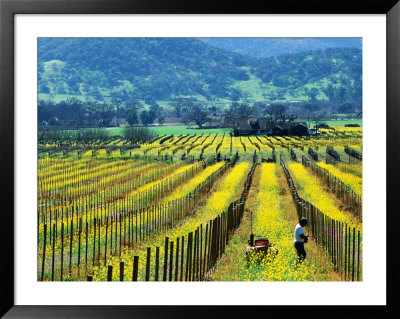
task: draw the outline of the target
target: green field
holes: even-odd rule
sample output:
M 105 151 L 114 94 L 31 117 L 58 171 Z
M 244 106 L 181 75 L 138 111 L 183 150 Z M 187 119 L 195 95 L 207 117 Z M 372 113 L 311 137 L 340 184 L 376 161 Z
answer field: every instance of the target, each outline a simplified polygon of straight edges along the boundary
M 224 134 L 222 133 L 228 134 L 232 130 L 229 128 L 207 129 L 198 129 L 194 127 L 190 127 L 183 125 L 178 126 L 170 126 L 150 127 L 149 129 L 159 135 L 169 135 L 174 134 L 172 135 L 199 134 Z M 329 121 L 322 121 L 330 126 L 343 126 L 347 124 L 358 124 L 362 127 L 362 120 L 333 120 Z M 122 135 L 124 128 L 106 128 L 107 132 L 111 135 Z M 306 121 L 309 126 L 314 126 L 316 122 L 312 121 Z
M 330 126 L 344 126 L 347 124 L 357 124 L 361 126 L 362 126 L 362 120 L 360 119 L 356 119 L 358 120 L 333 120 L 323 121 L 320 123 L 324 123 Z M 314 126 L 316 122 L 312 121 L 306 121 L 306 123 L 310 126 Z
M 150 127 L 149 129 L 159 135 L 168 135 L 175 134 L 173 135 L 198 134 L 221 134 L 225 133 L 228 134 L 232 130 L 228 128 L 210 129 L 203 129 L 189 128 L 183 125 L 181 126 L 170 126 L 154 127 Z M 124 128 L 110 128 L 106 130 L 112 135 L 122 135 Z

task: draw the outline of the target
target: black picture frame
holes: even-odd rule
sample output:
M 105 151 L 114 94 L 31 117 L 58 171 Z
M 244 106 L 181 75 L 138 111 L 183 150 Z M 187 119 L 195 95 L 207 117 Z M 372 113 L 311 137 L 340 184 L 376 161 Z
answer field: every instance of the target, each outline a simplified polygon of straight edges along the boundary
M 396 291 L 399 283 L 398 266 L 394 263 L 398 248 L 395 230 L 398 225 L 398 208 L 396 196 L 399 173 L 397 166 L 400 161 L 398 139 L 400 135 L 400 62 L 400 3 L 396 0 L 293 0 L 255 2 L 251 0 L 239 3 L 217 1 L 145 0 L 27 0 L 0 0 L 0 138 L 1 162 L 0 179 L 2 183 L 1 200 L 2 225 L 0 235 L 2 243 L 0 280 L 1 302 L 0 314 L 6 318 L 116 318 L 203 317 L 207 316 L 224 317 L 243 317 L 259 315 L 278 316 L 286 315 L 311 317 L 315 315 L 353 317 L 363 315 L 370 315 L 391 318 L 399 315 L 398 299 Z M 14 126 L 14 14 L 120 14 L 122 13 L 151 14 L 218 14 L 222 13 L 271 14 L 385 14 L 387 21 L 386 37 L 387 43 L 387 129 L 386 133 L 387 183 L 387 239 L 387 306 L 273 306 L 239 306 L 235 307 L 219 306 L 16 306 L 14 300 L 14 200 Z

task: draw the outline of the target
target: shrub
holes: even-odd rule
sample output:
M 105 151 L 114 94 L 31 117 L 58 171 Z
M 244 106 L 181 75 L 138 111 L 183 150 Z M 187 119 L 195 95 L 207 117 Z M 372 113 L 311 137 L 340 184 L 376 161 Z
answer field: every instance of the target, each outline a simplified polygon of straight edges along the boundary
M 124 129 L 123 133 L 123 137 L 127 140 L 131 142 L 133 144 L 138 144 L 147 143 L 153 140 L 156 135 L 156 134 L 149 130 L 149 129 L 142 127 L 128 127 Z

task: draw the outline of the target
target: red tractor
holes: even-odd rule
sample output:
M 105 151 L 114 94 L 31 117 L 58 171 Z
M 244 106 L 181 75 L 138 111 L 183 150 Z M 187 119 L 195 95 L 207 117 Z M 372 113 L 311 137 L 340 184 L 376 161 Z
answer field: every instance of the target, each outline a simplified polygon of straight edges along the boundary
M 250 256 L 256 253 L 257 254 L 255 258 L 256 262 L 259 263 L 268 255 L 274 256 L 278 254 L 278 250 L 275 245 L 276 244 L 271 244 L 266 236 L 254 236 L 252 229 L 253 218 L 253 214 L 251 212 L 251 231 L 250 238 L 248 241 L 248 245 L 246 249 L 246 253 L 247 261 L 250 262 Z

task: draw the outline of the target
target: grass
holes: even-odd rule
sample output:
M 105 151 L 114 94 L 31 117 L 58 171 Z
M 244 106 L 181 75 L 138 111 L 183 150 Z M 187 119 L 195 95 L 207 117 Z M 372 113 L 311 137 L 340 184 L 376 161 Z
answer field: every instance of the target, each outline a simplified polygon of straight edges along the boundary
M 315 265 L 316 272 L 314 274 L 314 281 L 341 281 L 339 274 L 335 271 L 327 253 L 322 249 L 324 248 L 318 246 L 312 238 L 306 245 L 307 257 L 311 264 Z M 288 187 L 286 178 L 283 171 L 282 167 L 279 167 L 278 172 L 278 178 L 283 198 L 283 200 L 281 203 L 281 207 L 287 220 L 291 222 L 294 225 L 296 225 L 298 221 L 297 211 L 292 198 Z M 310 230 L 306 228 L 306 233 Z
M 167 126 L 153 127 L 149 127 L 149 129 L 158 135 L 184 135 L 188 134 L 192 135 L 197 134 L 221 134 L 225 133 L 227 136 L 231 130 L 230 128 L 205 129 L 198 129 L 195 127 L 189 127 L 182 125 L 178 126 Z M 111 127 L 106 129 L 110 136 L 117 135 L 123 135 L 124 128 Z M 77 131 L 76 129 L 71 131 Z
M 239 228 L 234 233 L 227 246 L 224 254 L 209 281 L 241 281 L 241 275 L 246 265 L 246 261 L 244 253 L 250 233 L 251 224 L 250 215 L 250 211 L 254 211 L 257 193 L 257 185 L 259 184 L 260 176 L 260 170 L 259 168 L 254 171 L 252 186 L 251 185 L 246 203 L 245 213 Z
M 307 87 L 308 89 L 315 87 L 321 90 L 319 94 L 318 93 L 317 99 L 322 100 L 327 100 L 327 98 L 320 88 L 327 87 L 327 83 L 326 79 L 319 81 L 307 84 L 306 85 L 291 89 L 286 88 L 282 88 L 275 86 L 272 82 L 264 83 L 258 78 L 254 74 L 249 74 L 249 80 L 245 81 L 234 81 L 232 87 L 240 90 L 248 94 L 248 101 L 253 103 L 259 101 L 263 101 L 267 98 L 265 97 L 276 93 L 279 97 L 279 92 L 281 91 L 285 92 L 281 94 L 281 99 L 274 100 L 273 102 L 296 101 L 308 101 L 308 96 L 303 93 L 303 88 Z M 245 102 L 242 98 L 241 102 Z
M 149 129 L 153 131 L 157 134 L 162 135 L 168 135 L 172 134 L 177 135 L 184 134 L 224 134 L 222 133 L 228 134 L 232 130 L 229 128 L 207 129 L 198 129 L 194 127 L 189 128 L 185 126 L 165 126 L 161 127 L 152 127 Z
M 173 135 L 198 134 L 221 134 L 225 133 L 227 136 L 231 132 L 230 128 L 203 129 L 196 128 L 195 126 L 177 125 L 179 126 L 169 126 L 149 127 L 150 130 L 159 135 L 168 135 L 175 134 Z M 358 124 L 362 127 L 362 120 L 331 120 L 322 122 L 330 126 L 344 126 L 347 124 Z M 122 135 L 124 128 L 114 127 L 109 127 L 111 128 L 106 128 L 107 132 L 111 135 Z M 312 121 L 306 121 L 309 126 L 314 126 L 316 122 Z
M 362 126 L 362 119 L 358 119 L 354 120 L 336 120 L 320 121 L 330 126 L 344 126 L 347 124 L 357 124 L 361 126 Z M 306 123 L 310 126 L 315 126 L 315 121 L 306 121 Z

